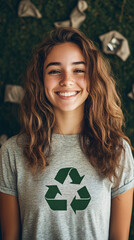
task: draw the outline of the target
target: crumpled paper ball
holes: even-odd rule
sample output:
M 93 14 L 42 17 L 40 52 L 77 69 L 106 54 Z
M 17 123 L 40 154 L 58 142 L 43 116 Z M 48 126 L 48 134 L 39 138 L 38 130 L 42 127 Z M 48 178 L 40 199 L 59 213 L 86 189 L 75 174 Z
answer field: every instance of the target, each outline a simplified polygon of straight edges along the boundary
M 78 0 L 77 6 L 74 8 L 70 15 L 70 20 L 63 21 L 59 22 L 56 22 L 54 23 L 55 27 L 70 27 L 70 26 L 74 28 L 79 28 L 84 20 L 85 20 L 86 16 L 87 15 L 83 12 L 87 9 L 88 6 L 86 1 L 82 0 Z
M 19 4 L 18 11 L 18 16 L 21 17 L 30 17 L 41 18 L 42 16 L 39 11 L 35 6 L 30 0 L 21 0 Z
M 24 96 L 24 92 L 25 92 L 23 88 L 21 86 L 13 85 L 9 85 L 11 84 L 7 85 L 6 86 L 5 91 L 4 102 L 20 103 Z
M 4 141 L 5 143 L 8 138 L 7 135 L 4 134 L 0 136 L 0 149 L 1 147 L 4 143 Z
M 126 60 L 130 54 L 130 51 L 127 39 L 121 34 L 119 32 L 115 31 L 111 31 L 107 33 L 100 36 L 99 37 L 100 41 L 101 39 L 103 51 L 108 54 L 115 54 L 120 57 L 123 61 L 127 61 Z
M 129 94 L 128 92 L 128 97 L 130 97 L 133 101 L 134 99 L 134 84 L 132 84 L 132 90 Z

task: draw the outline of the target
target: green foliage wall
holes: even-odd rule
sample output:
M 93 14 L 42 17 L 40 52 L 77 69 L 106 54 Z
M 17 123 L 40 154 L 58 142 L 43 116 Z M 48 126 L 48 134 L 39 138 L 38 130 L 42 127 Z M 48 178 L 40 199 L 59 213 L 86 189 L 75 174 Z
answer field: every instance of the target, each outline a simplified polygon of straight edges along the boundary
M 19 18 L 17 13 L 18 9 L 19 0 L 1 0 L 0 15 L 0 27 L 1 31 L 0 44 L 0 135 L 5 134 L 9 137 L 18 133 L 20 126 L 18 118 L 18 111 L 19 105 L 12 103 L 4 103 L 4 93 L 6 84 L 14 84 L 23 86 L 23 80 L 26 68 L 32 53 L 32 49 L 42 40 L 46 33 L 54 27 L 53 22 L 69 19 L 69 15 L 72 10 L 77 4 L 77 0 L 37 0 L 39 1 L 31 0 L 42 14 L 42 18 L 38 19 L 30 17 L 26 18 Z M 134 51 L 134 19 L 133 15 L 134 9 L 134 1 L 128 0 L 115 0 L 111 1 L 107 0 L 103 1 L 99 0 L 86 0 L 88 4 L 88 9 L 85 11 L 86 15 L 86 19 L 83 23 L 80 28 L 90 39 L 94 41 L 97 47 L 101 49 L 101 43 L 98 38 L 98 36 L 112 30 L 118 31 L 128 39 L 131 53 L 131 54 L 125 63 L 115 55 L 107 55 L 111 63 L 117 84 L 117 90 L 120 94 L 122 101 L 122 105 L 126 121 L 126 127 L 125 132 L 131 140 L 134 147 L 134 101 L 127 97 L 127 94 L 132 90 L 132 83 L 134 83 L 134 59 L 133 55 Z M 131 228 L 131 234 L 130 238 L 134 240 L 134 233 Z
M 54 27 L 53 23 L 56 21 L 64 20 L 68 19 L 71 11 L 77 4 L 77 0 L 67 0 L 69 1 L 61 0 L 42 0 L 38 1 L 32 0 L 32 1 L 42 14 L 42 18 L 38 19 L 30 17 L 26 18 L 19 18 L 17 13 L 18 9 L 19 0 L 6 0 L 8 1 L 1 0 L 0 15 L 1 30 L 0 59 L 0 114 L 0 135 L 5 133 L 9 136 L 16 134 L 19 130 L 20 126 L 18 120 L 17 114 L 19 105 L 10 103 L 4 103 L 4 93 L 6 84 L 10 84 L 23 85 L 23 80 L 26 68 L 32 53 L 32 49 L 42 40 L 46 33 Z M 91 0 L 87 0 L 88 8 L 85 12 L 86 14 L 86 19 L 80 29 L 90 38 L 95 42 L 97 47 L 101 48 L 101 43 L 98 38 L 98 36 L 112 30 L 117 30 L 128 39 L 131 52 L 131 56 L 124 62 L 115 55 L 107 55 L 111 63 L 117 84 L 117 89 L 121 96 L 123 105 L 123 109 L 126 120 L 126 133 L 131 139 L 134 145 L 134 128 L 133 124 L 134 120 L 134 101 L 127 97 L 127 95 L 131 90 L 133 81 L 134 70 L 133 66 L 134 62 L 133 54 L 134 50 L 134 29 L 133 31 L 134 21 L 133 15 L 134 7 L 134 2 L 130 0 L 126 1 L 116 0 L 111 1 Z

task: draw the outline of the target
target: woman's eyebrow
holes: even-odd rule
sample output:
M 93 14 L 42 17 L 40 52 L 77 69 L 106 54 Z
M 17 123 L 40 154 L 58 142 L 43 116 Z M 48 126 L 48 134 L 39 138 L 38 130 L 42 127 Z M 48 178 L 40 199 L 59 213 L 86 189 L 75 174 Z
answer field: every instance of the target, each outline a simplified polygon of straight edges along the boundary
M 87 64 L 83 61 L 77 61 L 79 62 L 74 62 L 71 64 L 76 65 L 82 64 L 86 65 Z
M 46 70 L 49 66 L 54 65 L 61 65 L 61 63 L 59 62 L 50 62 L 48 65 L 47 63 Z

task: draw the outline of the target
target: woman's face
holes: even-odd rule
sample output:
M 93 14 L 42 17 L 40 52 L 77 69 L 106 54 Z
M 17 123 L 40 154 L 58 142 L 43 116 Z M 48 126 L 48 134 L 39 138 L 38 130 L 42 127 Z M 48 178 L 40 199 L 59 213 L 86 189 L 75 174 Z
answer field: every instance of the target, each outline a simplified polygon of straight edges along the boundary
M 69 42 L 54 46 L 51 51 L 48 55 L 44 64 L 44 81 L 45 93 L 47 98 L 53 106 L 55 111 L 67 112 L 78 110 L 84 110 L 84 103 L 88 96 L 87 87 L 87 81 L 89 81 L 89 77 L 87 73 L 86 63 L 83 55 L 79 47 L 75 43 Z

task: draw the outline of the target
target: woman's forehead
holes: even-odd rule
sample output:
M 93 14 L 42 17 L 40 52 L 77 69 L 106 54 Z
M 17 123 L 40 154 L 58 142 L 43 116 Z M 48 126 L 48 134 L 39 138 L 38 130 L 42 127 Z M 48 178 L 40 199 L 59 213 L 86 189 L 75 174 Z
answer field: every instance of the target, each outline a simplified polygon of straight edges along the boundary
M 81 50 L 79 46 L 76 44 L 72 42 L 65 42 L 67 43 L 63 43 L 53 46 L 53 47 L 46 58 L 45 63 L 45 65 L 49 63 L 48 62 L 52 61 L 61 62 L 69 62 L 67 61 L 74 62 L 79 62 L 77 61 L 85 62 L 85 58 L 84 55 Z

